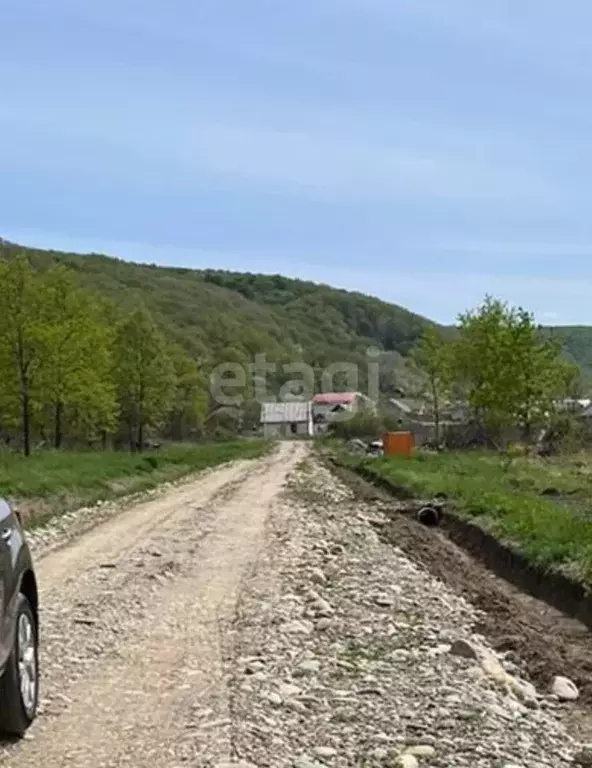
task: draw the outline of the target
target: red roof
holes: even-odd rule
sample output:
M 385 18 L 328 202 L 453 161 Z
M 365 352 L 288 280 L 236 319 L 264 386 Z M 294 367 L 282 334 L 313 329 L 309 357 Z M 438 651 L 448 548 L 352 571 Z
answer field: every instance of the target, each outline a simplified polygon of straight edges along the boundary
M 352 392 L 348 393 L 321 393 L 313 396 L 313 403 L 318 404 L 326 405 L 349 404 L 353 403 L 358 396 L 358 393 Z

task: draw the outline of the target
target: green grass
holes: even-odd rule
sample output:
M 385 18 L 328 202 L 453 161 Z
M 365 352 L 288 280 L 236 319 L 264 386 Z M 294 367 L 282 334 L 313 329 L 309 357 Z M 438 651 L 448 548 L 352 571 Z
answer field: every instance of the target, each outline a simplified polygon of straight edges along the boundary
M 419 455 L 411 459 L 382 458 L 376 459 L 341 457 L 344 463 L 354 468 L 362 465 L 373 474 L 409 491 L 416 496 L 432 497 L 444 492 L 452 503 L 454 514 L 474 521 L 499 539 L 516 547 L 534 564 L 547 568 L 557 568 L 570 573 L 592 587 L 592 458 L 579 456 L 555 461 L 527 458 L 514 458 L 511 462 L 495 453 L 448 453 L 437 455 Z M 552 489 L 560 494 L 552 499 L 540 494 L 546 489 Z
M 31 513 L 26 515 L 30 524 L 46 519 L 58 511 L 64 512 L 78 506 L 147 490 L 158 485 L 219 464 L 237 459 L 256 458 L 269 450 L 270 444 L 261 440 L 236 440 L 236 441 L 194 445 L 186 444 L 170 445 L 156 452 L 137 454 L 122 452 L 67 452 L 58 451 L 40 452 L 27 459 L 13 453 L 0 452 L 0 496 L 21 503 Z

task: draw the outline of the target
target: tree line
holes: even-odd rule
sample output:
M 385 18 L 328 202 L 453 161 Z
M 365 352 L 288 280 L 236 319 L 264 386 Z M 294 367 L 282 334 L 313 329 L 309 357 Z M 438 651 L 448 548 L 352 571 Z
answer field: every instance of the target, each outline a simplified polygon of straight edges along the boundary
M 65 439 L 106 443 L 109 438 L 127 442 L 132 449 L 143 448 L 147 429 L 157 429 L 177 440 L 200 431 L 209 404 L 206 385 L 196 364 L 180 346 L 165 337 L 145 307 L 139 307 L 124 315 L 111 303 L 80 287 L 73 271 L 61 266 L 40 270 L 33 269 L 24 255 L 7 262 L 0 262 L 0 304 L 2 315 L 0 326 L 0 436 L 10 443 L 17 434 L 25 455 L 29 455 L 35 435 L 60 449 Z
M 494 438 L 508 429 L 520 429 L 525 442 L 531 439 L 534 427 L 547 426 L 552 419 L 558 399 L 576 394 L 579 386 L 579 369 L 562 358 L 560 341 L 544 334 L 529 312 L 488 296 L 480 306 L 459 316 L 457 333 L 445 337 L 435 329 L 427 328 L 411 356 L 415 364 L 426 375 L 428 395 L 434 416 L 436 439 L 440 443 L 440 423 L 443 406 L 451 401 L 461 401 L 467 405 L 470 418 Z

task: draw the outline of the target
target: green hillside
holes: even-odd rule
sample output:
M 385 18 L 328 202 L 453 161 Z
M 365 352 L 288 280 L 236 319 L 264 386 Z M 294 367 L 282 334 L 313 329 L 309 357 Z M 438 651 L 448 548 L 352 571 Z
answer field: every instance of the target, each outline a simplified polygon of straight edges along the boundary
M 358 364 L 361 376 L 360 387 L 365 386 L 366 352 L 370 346 L 382 349 L 381 390 L 392 393 L 398 386 L 413 387 L 417 382 L 405 364 L 405 358 L 430 321 L 403 308 L 365 295 L 283 277 L 207 270 L 203 271 L 135 264 L 96 254 L 84 255 L 26 248 L 0 240 L 0 258 L 9 259 L 24 251 L 36 267 L 45 268 L 58 262 L 76 271 L 82 285 L 107 297 L 123 308 L 144 304 L 171 338 L 179 342 L 207 373 L 217 363 L 229 361 L 252 362 L 256 353 L 266 353 L 267 360 L 279 364 L 275 385 L 292 376 L 280 373 L 282 364 L 302 360 L 312 365 L 318 373 L 330 363 L 347 362 Z M 562 327 L 546 330 L 560 337 L 567 357 L 580 365 L 587 379 L 592 371 L 592 327 Z
M 367 363 L 366 351 L 371 347 L 378 347 L 383 351 L 381 385 L 386 392 L 411 380 L 404 359 L 430 321 L 402 308 L 364 295 L 282 277 L 195 270 L 134 264 L 97 254 L 84 255 L 25 248 L 2 240 L 0 244 L 0 257 L 7 260 L 24 251 L 36 267 L 46 268 L 55 263 L 66 265 L 76 272 L 82 285 L 111 299 L 120 307 L 133 307 L 143 303 L 169 335 L 178 342 L 207 370 L 221 362 L 229 361 L 252 362 L 256 353 L 266 353 L 267 360 L 278 364 L 276 383 L 294 376 L 280 374 L 282 364 L 303 360 L 319 371 L 335 361 L 359 364 L 362 387 Z

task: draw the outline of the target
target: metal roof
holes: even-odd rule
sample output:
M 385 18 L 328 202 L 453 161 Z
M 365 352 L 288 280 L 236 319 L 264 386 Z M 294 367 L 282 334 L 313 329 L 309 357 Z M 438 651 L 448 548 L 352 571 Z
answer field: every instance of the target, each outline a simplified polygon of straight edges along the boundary
M 263 403 L 261 411 L 261 423 L 289 423 L 308 422 L 311 418 L 311 406 L 310 402 L 278 402 L 276 403 Z
M 320 393 L 313 396 L 313 403 L 321 405 L 348 404 L 353 403 L 357 397 L 361 397 L 360 393 L 350 392 L 346 392 L 344 393 Z

